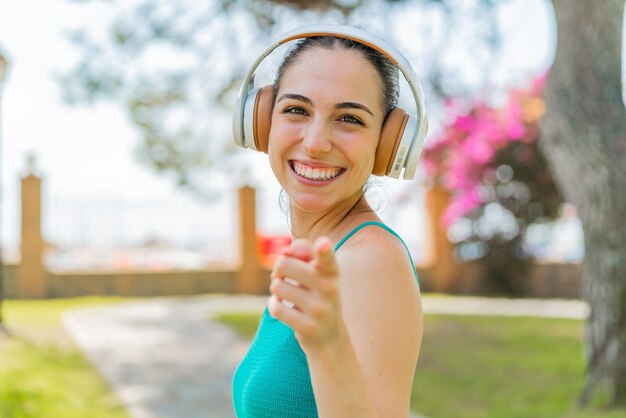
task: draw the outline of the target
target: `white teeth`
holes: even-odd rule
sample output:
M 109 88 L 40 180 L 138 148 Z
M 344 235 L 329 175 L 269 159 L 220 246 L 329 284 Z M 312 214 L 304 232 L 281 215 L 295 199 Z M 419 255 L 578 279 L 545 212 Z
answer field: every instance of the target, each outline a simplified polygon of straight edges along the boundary
M 303 164 L 294 161 L 293 164 L 294 171 L 299 175 L 308 179 L 315 180 L 327 180 L 335 177 L 341 172 L 341 168 L 312 168 Z

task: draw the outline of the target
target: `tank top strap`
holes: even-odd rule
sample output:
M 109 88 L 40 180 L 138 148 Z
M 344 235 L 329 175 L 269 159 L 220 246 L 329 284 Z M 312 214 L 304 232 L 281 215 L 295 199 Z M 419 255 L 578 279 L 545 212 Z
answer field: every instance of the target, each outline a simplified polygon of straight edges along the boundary
M 407 245 L 401 237 L 392 229 L 386 225 L 380 222 L 372 221 L 368 221 L 359 225 L 352 230 L 336 244 L 334 248 L 335 252 L 351 237 L 357 232 L 363 228 L 372 225 L 380 227 L 384 229 L 393 235 L 398 238 L 405 248 L 409 257 L 413 270 L 415 278 L 419 285 L 419 281 L 413 260 Z

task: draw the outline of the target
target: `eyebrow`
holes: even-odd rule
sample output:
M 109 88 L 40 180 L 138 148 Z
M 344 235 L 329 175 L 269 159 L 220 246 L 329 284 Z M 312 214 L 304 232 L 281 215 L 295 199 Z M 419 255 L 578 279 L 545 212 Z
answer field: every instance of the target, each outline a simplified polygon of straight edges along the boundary
M 374 116 L 373 112 L 370 109 L 363 105 L 358 103 L 352 102 L 343 102 L 335 105 L 336 110 L 337 109 L 346 109 L 353 108 L 360 109 L 367 112 L 368 113 L 372 116 Z
M 335 109 L 359 109 L 364 111 L 368 113 L 373 116 L 374 116 L 373 112 L 367 107 L 359 103 L 353 102 L 342 102 L 335 105 Z M 310 105 L 314 105 L 313 104 L 312 100 L 307 97 L 298 94 L 294 94 L 286 93 L 281 96 L 277 101 L 277 103 L 285 99 L 293 99 L 301 101 L 306 103 Z
M 278 103 L 284 99 L 293 99 L 305 102 L 306 103 L 311 105 L 313 104 L 312 100 L 305 96 L 299 95 L 300 94 L 295 94 L 285 93 L 287 94 L 283 94 L 276 102 Z

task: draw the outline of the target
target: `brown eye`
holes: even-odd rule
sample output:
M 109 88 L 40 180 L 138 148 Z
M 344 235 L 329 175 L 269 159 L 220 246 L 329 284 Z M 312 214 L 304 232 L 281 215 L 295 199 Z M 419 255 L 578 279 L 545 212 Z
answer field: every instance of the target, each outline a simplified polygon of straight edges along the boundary
M 352 115 L 342 115 L 339 120 L 343 122 L 345 122 L 353 124 L 364 125 L 362 121 L 354 116 Z
M 306 115 L 306 111 L 303 108 L 299 107 L 287 107 L 281 112 L 285 114 L 305 115 Z

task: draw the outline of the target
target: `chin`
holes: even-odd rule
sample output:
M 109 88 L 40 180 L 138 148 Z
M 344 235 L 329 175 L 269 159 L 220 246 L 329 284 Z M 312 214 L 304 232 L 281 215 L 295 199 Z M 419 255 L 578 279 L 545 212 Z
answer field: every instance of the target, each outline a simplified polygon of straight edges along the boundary
M 328 199 L 324 199 L 323 197 L 318 195 L 314 196 L 304 196 L 292 195 L 287 192 L 291 203 L 294 207 L 301 211 L 306 212 L 315 213 L 324 212 L 336 205 L 336 202 L 332 202 Z

